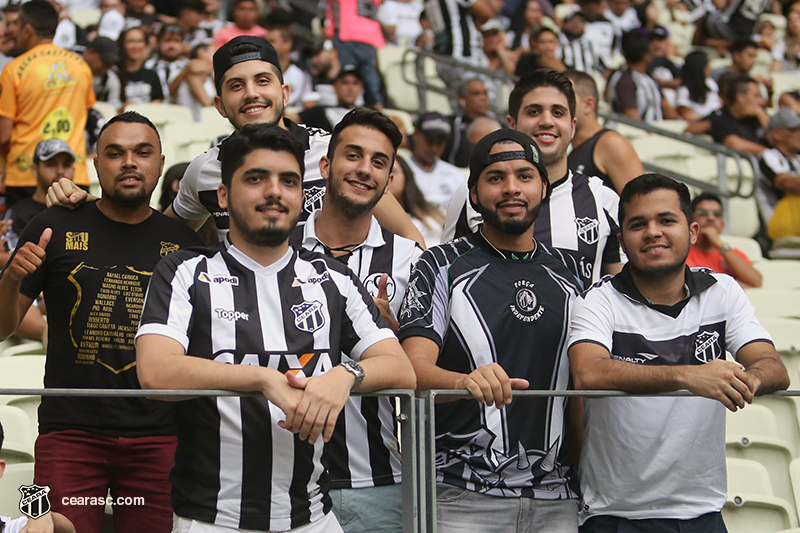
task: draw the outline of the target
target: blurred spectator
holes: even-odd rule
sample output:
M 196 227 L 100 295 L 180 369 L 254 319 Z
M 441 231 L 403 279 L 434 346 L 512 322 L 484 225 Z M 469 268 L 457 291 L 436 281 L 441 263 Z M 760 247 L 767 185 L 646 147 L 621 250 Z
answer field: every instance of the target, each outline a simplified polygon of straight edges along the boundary
M 214 104 L 215 88 L 213 80 L 213 55 L 211 43 L 202 43 L 195 46 L 190 52 L 188 62 L 170 85 L 171 90 L 175 91 L 175 103 L 189 108 L 192 113 L 193 120 L 197 122 L 201 121 L 201 111 L 203 107 L 208 107 Z
M 622 67 L 610 76 L 607 89 L 607 98 L 612 105 L 613 110 L 634 119 L 649 122 L 658 121 L 665 118 L 670 119 L 679 117 L 675 111 L 663 97 L 658 83 L 647 74 L 652 58 L 652 54 L 649 49 L 649 38 L 644 32 L 633 30 L 623 34 L 621 46 L 626 65 Z
M 610 63 L 614 50 L 620 47 L 616 43 L 616 35 L 614 25 L 603 15 L 606 8 L 605 0 L 577 0 L 584 17 L 585 23 L 584 37 L 594 43 L 596 51 Z
M 660 13 L 658 6 L 653 0 L 645 0 L 637 5 L 636 5 L 635 9 L 639 23 L 639 27 L 645 34 L 649 34 L 659 28 L 666 30 L 666 28 L 659 23 Z
M 3 8 L 3 14 L 6 20 L 5 31 L 0 42 L 0 52 L 9 57 L 14 58 L 22 54 L 23 50 L 17 45 L 16 37 L 16 32 L 19 26 L 17 23 L 21 12 L 20 4 L 10 3 Z
M 220 14 L 221 0 L 204 0 L 205 8 L 205 12 L 202 20 L 199 25 L 206 33 L 209 38 L 213 41 L 213 37 L 226 26 L 226 22 L 219 18 Z
M 759 92 L 758 85 L 752 78 L 745 76 L 740 76 L 727 83 L 723 89 L 723 107 L 695 124 L 690 124 L 686 131 L 688 133 L 710 133 L 715 142 L 722 144 L 731 148 L 747 151 L 757 155 L 767 149 L 764 133 L 768 123 L 769 118 L 763 106 L 763 100 Z
M 159 200 L 159 211 L 163 213 L 167 210 L 177 195 L 180 189 L 180 183 L 190 163 L 180 163 L 172 166 L 165 172 L 162 182 Z M 210 246 L 219 242 L 219 238 L 216 227 L 211 217 L 196 231 L 205 244 Z
M 800 12 L 796 11 L 791 11 L 787 17 L 787 22 L 785 36 L 776 42 L 772 49 L 772 56 L 773 60 L 771 68 L 772 72 L 796 72 L 800 71 Z M 800 5 L 800 3 L 796 2 L 792 5 Z
M 702 51 L 693 51 L 686 56 L 682 72 L 682 85 L 678 88 L 676 99 L 677 110 L 681 118 L 689 122 L 696 122 L 722 107 L 717 84 L 710 76 L 710 68 L 707 55 Z
M 599 94 L 596 82 L 590 75 L 576 71 L 566 71 L 566 75 L 572 83 L 576 97 L 576 108 L 575 115 L 576 121 L 575 132 L 571 143 L 573 148 L 567 159 L 568 167 L 572 172 L 600 178 L 606 186 L 619 194 L 629 181 L 644 173 L 644 169 L 638 156 L 628 140 L 616 131 L 607 129 L 600 125 L 597 115 L 597 104 L 599 100 Z
M 503 72 L 510 74 L 514 73 L 519 56 L 519 52 L 512 51 L 508 48 L 506 35 L 499 19 L 491 19 L 484 24 L 481 28 L 481 32 L 483 39 L 483 52 L 488 62 L 486 68 L 494 71 Z
M 559 37 L 560 47 L 557 52 L 557 56 L 567 68 L 589 73 L 596 72 L 604 72 L 608 66 L 606 61 L 610 60 L 610 56 L 603 56 L 595 43 L 586 37 L 585 30 L 586 25 L 583 13 L 577 9 L 565 16 L 562 25 L 562 31 Z
M 299 115 L 299 122 L 308 126 L 322 129 L 331 133 L 334 128 L 349 111 L 354 108 L 357 100 L 364 88 L 363 80 L 359 71 L 351 66 L 345 66 L 340 71 L 333 86 L 337 96 L 337 106 L 331 106 L 319 105 L 302 111 Z
M 393 177 L 388 186 L 389 192 L 393 194 L 422 235 L 428 247 L 437 245 L 441 242 L 444 219 L 444 214 L 433 205 L 426 200 L 416 183 L 414 172 L 402 156 L 396 155 L 392 172 Z
M 477 28 L 497 14 L 488 0 L 444 0 L 426 3 L 425 14 L 434 36 L 433 50 L 437 53 L 474 66 L 486 67 L 486 60 L 482 50 L 482 38 Z M 449 65 L 437 64 L 437 72 L 448 87 L 458 87 L 464 79 L 474 76 L 474 73 Z
M 542 27 L 532 36 L 531 53 L 522 55 L 518 61 L 515 73 L 518 77 L 527 73 L 540 68 L 552 69 L 562 73 L 567 68 L 559 58 L 559 36 L 554 30 L 548 27 Z
M 706 267 L 720 273 L 728 274 L 738 281 L 744 288 L 760 287 L 762 283 L 762 276 L 752 265 L 751 261 L 744 253 L 728 244 L 724 240 L 723 234 L 725 226 L 722 202 L 720 197 L 713 193 L 705 192 L 692 199 L 693 222 L 699 224 L 699 232 L 697 242 L 691 246 L 686 264 L 691 267 Z
M 79 46 L 83 46 L 87 43 L 84 35 L 84 31 L 69 19 L 67 10 L 58 2 L 53 2 L 53 4 L 59 14 L 59 23 L 52 41 L 54 45 L 67 50 L 76 50 Z
M 122 88 L 123 105 L 134 103 L 161 103 L 164 98 L 160 79 L 154 71 L 144 68 L 144 63 L 148 55 L 145 32 L 139 27 L 134 27 L 123 31 L 120 36 L 120 58 L 119 71 Z
M 444 212 L 455 191 L 461 183 L 465 181 L 465 175 L 463 171 L 448 162 L 441 160 L 448 138 L 452 132 L 450 124 L 445 117 L 436 112 L 428 112 L 420 115 L 415 124 L 415 131 L 413 135 L 412 158 L 408 162 L 414 173 L 418 187 L 422 192 L 426 200 Z
M 652 55 L 652 58 L 648 74 L 658 82 L 659 86 L 662 90 L 662 94 L 673 108 L 676 104 L 676 90 L 681 84 L 681 67 L 674 62 L 670 57 L 673 48 L 668 31 L 662 27 L 658 27 L 648 34 L 650 50 Z
M 730 47 L 730 51 L 732 59 L 732 64 L 712 71 L 711 76 L 717 83 L 721 90 L 724 90 L 723 76 L 727 74 L 740 75 L 745 75 L 749 76 L 759 84 L 763 86 L 767 102 L 771 101 L 773 90 L 773 86 L 772 79 L 767 75 L 753 75 L 751 72 L 757 60 L 758 44 L 751 40 L 741 40 L 733 43 Z
M 614 28 L 616 38 L 619 40 L 624 32 L 634 29 L 640 26 L 639 19 L 635 9 L 631 6 L 631 0 L 607 0 L 608 8 L 604 11 L 604 15 L 612 24 Z
M 93 86 L 97 100 L 111 104 L 117 110 L 122 108 L 121 92 L 121 82 L 115 68 L 120 60 L 118 46 L 116 42 L 106 37 L 98 36 L 89 43 L 83 54 L 84 59 L 91 69 L 93 77 Z
M 311 50 L 310 55 L 312 87 L 313 89 L 312 93 L 306 95 L 307 101 L 312 107 L 315 101 L 318 105 L 336 106 L 339 101 L 333 88 L 333 84 L 338 75 L 341 68 L 338 53 L 329 39 L 314 45 Z M 306 106 L 306 101 L 302 103 Z
M 155 28 L 160 24 L 160 20 L 156 13 L 155 9 L 149 2 L 149 0 L 124 0 L 125 4 L 125 15 L 126 19 L 125 26 L 120 29 L 120 33 L 126 28 L 134 27 L 137 21 L 147 36 L 154 35 Z
M 523 54 L 531 51 L 531 45 L 530 41 L 532 37 L 542 26 L 542 22 L 544 15 L 542 8 L 538 0 L 528 0 L 520 5 L 522 12 L 517 14 L 511 21 L 510 27 L 507 33 L 509 50 L 521 50 Z
M 5 65 L 12 61 L 13 58 L 5 54 L 6 48 L 4 44 L 5 35 L 7 27 L 5 14 L 2 12 L 0 12 L 0 72 Z
M 199 44 L 210 43 L 211 39 L 208 35 L 205 29 L 201 28 L 201 23 L 205 17 L 206 6 L 203 0 L 178 0 L 177 7 L 177 16 L 175 22 L 184 32 L 184 41 L 188 47 L 192 48 Z
M 422 33 L 415 39 L 414 44 L 415 47 L 426 50 L 433 50 L 434 46 L 434 40 L 435 36 L 427 17 L 426 11 L 424 9 L 420 14 L 419 21 L 422 28 Z
M 233 0 L 231 4 L 231 12 L 232 24 L 228 25 L 216 33 L 213 38 L 214 46 L 218 48 L 235 37 L 241 35 L 248 35 L 262 37 L 267 37 L 267 29 L 257 24 L 259 16 L 258 6 L 255 0 Z
M 53 183 L 63 178 L 72 181 L 74 177 L 76 156 L 65 141 L 58 139 L 49 139 L 38 143 L 35 150 L 31 172 L 36 182 L 35 191 L 33 195 L 14 204 L 6 213 L 6 218 L 11 219 L 11 226 L 5 236 L 5 241 L 10 252 L 16 248 L 18 239 L 26 225 L 37 215 L 46 209 L 46 199 L 47 191 Z
M 419 21 L 419 17 L 424 7 L 423 3 L 415 0 L 386 0 L 380 6 L 378 10 L 377 17 L 381 24 L 386 41 L 393 43 L 410 43 L 424 31 Z
M 383 99 L 381 93 L 381 83 L 377 68 L 377 49 L 385 46 L 381 26 L 376 17 L 380 0 L 327 0 L 326 20 L 327 26 L 327 37 L 332 39 L 339 56 L 340 63 L 344 65 L 354 65 L 360 72 L 364 81 L 366 104 L 377 109 L 383 109 Z
M 87 120 L 87 109 L 94 105 L 96 100 L 92 86 L 92 72 L 84 60 L 75 54 L 55 47 L 52 42 L 58 22 L 58 13 L 47 0 L 31 0 L 22 6 L 21 14 L 15 24 L 15 38 L 19 47 L 26 51 L 5 67 L 0 76 L 0 155 L 6 155 L 6 206 L 11 207 L 15 202 L 33 194 L 37 182 L 29 171 L 37 144 L 44 138 L 57 138 L 67 141 L 77 157 L 75 182 L 80 185 L 88 185 L 84 131 Z
M 274 47 L 278 55 L 283 73 L 284 81 L 290 88 L 288 107 L 300 107 L 312 90 L 312 81 L 309 74 L 292 61 L 293 38 L 289 20 L 285 20 L 275 25 L 271 22 L 268 27 L 266 37 Z
M 758 34 L 753 38 L 763 50 L 771 51 L 775 45 L 776 29 L 771 20 L 767 19 L 761 19 L 760 28 Z
M 701 40 L 695 44 L 699 44 L 719 48 L 738 40 L 748 40 L 753 39 L 760 15 L 766 11 L 771 4 L 771 0 L 753 0 L 749 1 L 732 1 L 722 8 L 712 11 L 697 24 Z
M 97 26 L 97 35 L 110 39 L 116 42 L 126 25 L 126 7 L 122 0 L 101 0 L 101 8 L 102 14 Z
M 784 108 L 771 118 L 767 126 L 768 134 L 774 148 L 765 151 L 759 156 L 760 168 L 762 175 L 756 194 L 762 218 L 768 223 L 768 235 L 773 239 L 788 236 L 800 236 L 800 154 L 800 116 L 793 110 Z
M 158 34 L 158 45 L 157 54 L 144 61 L 144 67 L 155 72 L 160 80 L 163 95 L 166 100 L 172 100 L 177 91 L 177 84 L 172 91 L 171 85 L 175 78 L 179 76 L 189 61 L 185 56 L 184 33 L 181 27 L 177 25 L 171 24 L 162 26 Z
M 470 148 L 474 146 L 477 142 L 488 134 L 503 128 L 503 125 L 496 119 L 487 116 L 485 117 L 479 117 L 472 121 L 466 131 L 466 137 L 470 145 Z
M 478 78 L 473 78 L 464 82 L 458 89 L 458 103 L 460 109 L 458 113 L 448 118 L 452 128 L 452 132 L 448 139 L 442 158 L 446 161 L 462 168 L 468 167 L 471 150 L 471 146 L 467 138 L 467 128 L 476 118 L 488 116 L 489 112 L 489 95 L 483 81 Z

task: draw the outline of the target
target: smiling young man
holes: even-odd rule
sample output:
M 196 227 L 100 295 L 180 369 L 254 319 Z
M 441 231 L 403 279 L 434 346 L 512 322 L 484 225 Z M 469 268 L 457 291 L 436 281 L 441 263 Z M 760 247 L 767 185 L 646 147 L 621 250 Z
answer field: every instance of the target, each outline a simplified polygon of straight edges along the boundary
M 567 151 L 576 129 L 576 98 L 572 83 L 566 76 L 553 70 L 539 69 L 523 76 L 516 84 L 509 97 L 509 114 L 507 118 L 509 127 L 533 137 L 540 149 L 543 162 L 551 179 L 552 193 L 544 203 L 538 221 L 534 228 L 534 237 L 543 244 L 561 249 L 580 273 L 580 280 L 587 286 L 600 279 L 602 274 L 619 272 L 624 256 L 616 239 L 619 230 L 616 220 L 618 196 L 599 179 L 572 172 L 568 169 Z M 447 210 L 443 242 L 475 231 L 481 220 L 480 216 L 466 200 L 466 185 L 462 185 L 453 195 Z
M 138 389 L 133 338 L 152 271 L 162 257 L 178 249 L 203 243 L 193 231 L 149 208 L 150 197 L 159 180 L 164 163 L 159 136 L 151 121 L 131 111 L 110 119 L 100 132 L 95 163 L 103 197 L 70 210 L 52 207 L 34 218 L 22 232 L 16 251 L 0 279 L 0 338 L 4 339 L 16 330 L 34 299 L 43 292 L 48 314 L 47 359 L 44 380 L 45 388 Z M 43 396 L 39 412 L 39 436 L 36 442 L 35 484 L 49 486 L 52 509 L 67 516 L 81 533 L 100 533 L 103 522 L 103 505 L 68 505 L 72 497 L 84 502 L 110 494 L 115 498 L 144 497 L 145 506 L 114 505 L 115 529 L 123 533 L 169 531 L 173 520 L 168 478 L 176 443 L 169 405 L 143 398 L 77 397 Z
M 565 390 L 569 380 L 566 346 L 571 306 L 581 289 L 575 273 L 566 268 L 564 255 L 533 238 L 550 186 L 543 153 L 529 136 L 515 130 L 499 130 L 484 137 L 474 148 L 470 161 L 469 190 L 471 203 L 483 216 L 484 223 L 478 231 L 448 244 L 433 247 L 423 254 L 414 270 L 401 307 L 399 336 L 416 372 L 418 390 L 443 389 L 467 389 L 474 398 L 436 404 L 437 523 L 440 533 L 503 533 L 526 530 L 554 533 L 577 532 L 577 495 L 569 488 L 569 469 L 561 460 L 567 406 L 565 398 L 511 400 L 514 389 Z
M 149 289 L 137 338 L 138 371 L 144 388 L 219 389 L 262 392 L 264 397 L 201 398 L 176 404 L 176 426 L 179 442 L 171 477 L 177 531 L 229 532 L 233 530 L 284 531 L 331 533 L 342 531 L 331 512 L 330 475 L 322 460 L 324 442 L 329 442 L 339 415 L 351 391 L 368 392 L 384 388 L 412 388 L 415 383 L 413 371 L 405 354 L 356 275 L 336 259 L 289 246 L 288 238 L 302 212 L 303 147 L 290 133 L 270 125 L 248 125 L 225 141 L 221 149 L 222 183 L 219 190 L 219 202 L 232 215 L 229 242 L 176 254 L 158 266 Z
M 570 365 L 577 389 L 621 390 L 636 393 L 656 393 L 688 389 L 697 397 L 622 397 L 585 400 L 584 437 L 579 472 L 583 502 L 580 517 L 582 533 L 637 532 L 713 533 L 726 531 L 720 512 L 726 500 L 725 445 L 725 406 L 733 412 L 753 401 L 752 397 L 788 387 L 789 378 L 767 332 L 759 323 L 745 293 L 732 277 L 705 269 L 689 269 L 685 263 L 690 247 L 696 240 L 700 227 L 693 219 L 688 187 L 659 174 L 645 174 L 629 182 L 622 191 L 620 206 L 621 240 L 629 262 L 615 277 L 607 277 L 584 293 L 575 304 L 569 342 Z M 726 350 L 734 354 L 735 361 L 726 361 Z
M 393 330 L 397 330 L 397 314 L 413 267 L 422 251 L 415 242 L 396 235 L 380 227 L 373 215 L 374 206 L 388 190 L 392 167 L 402 135 L 393 122 L 380 112 L 364 108 L 358 108 L 349 112 L 334 129 L 328 154 L 320 162 L 321 172 L 327 183 L 327 192 L 321 210 L 313 212 L 304 226 L 295 230 L 291 240 L 292 244 L 336 258 L 347 265 L 363 283 L 381 310 L 383 317 Z M 329 445 L 333 509 L 346 533 L 400 533 L 402 529 L 401 467 L 394 427 L 393 399 L 386 397 L 350 397 Z

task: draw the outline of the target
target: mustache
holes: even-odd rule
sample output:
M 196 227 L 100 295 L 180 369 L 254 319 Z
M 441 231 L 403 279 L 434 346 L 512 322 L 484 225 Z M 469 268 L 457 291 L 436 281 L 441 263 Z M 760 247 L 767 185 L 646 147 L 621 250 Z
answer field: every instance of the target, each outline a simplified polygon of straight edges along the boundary
M 286 213 L 290 212 L 289 211 L 288 207 L 282 203 L 276 200 L 269 200 L 263 203 L 256 206 L 256 210 L 260 212 L 264 211 L 272 207 L 278 207 L 282 212 Z
M 242 113 L 245 112 L 245 108 L 252 105 L 261 105 L 265 107 L 269 107 L 271 106 L 271 102 L 267 101 L 249 101 L 251 102 L 247 102 L 240 107 L 238 111 Z
M 122 172 L 115 177 L 115 182 L 118 182 L 131 176 L 135 177 L 141 181 L 144 181 L 145 177 L 141 172 L 130 170 Z

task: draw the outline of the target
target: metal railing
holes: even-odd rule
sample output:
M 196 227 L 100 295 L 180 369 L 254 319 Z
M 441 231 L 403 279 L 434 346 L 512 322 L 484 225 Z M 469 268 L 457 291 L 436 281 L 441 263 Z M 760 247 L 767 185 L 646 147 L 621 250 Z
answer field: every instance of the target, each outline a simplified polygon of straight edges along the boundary
M 362 394 L 355 393 L 354 396 L 384 396 L 400 398 L 399 409 L 396 414 L 396 421 L 399 425 L 403 483 L 402 488 L 403 500 L 402 505 L 403 533 L 436 533 L 436 417 L 435 406 L 437 397 L 449 397 L 472 398 L 467 390 L 432 390 L 420 392 L 417 399 L 413 390 L 398 389 Z M 28 396 L 134 397 L 183 398 L 187 399 L 202 396 L 223 397 L 227 396 L 260 397 L 262 393 L 252 393 L 215 390 L 178 390 L 56 389 L 2 388 L 0 395 Z M 619 391 L 580 391 L 523 390 L 514 392 L 515 401 L 527 398 L 570 397 L 601 398 L 612 397 L 689 397 L 694 396 L 689 390 L 658 394 L 632 394 Z M 786 397 L 800 397 L 800 390 L 774 392 L 767 396 Z

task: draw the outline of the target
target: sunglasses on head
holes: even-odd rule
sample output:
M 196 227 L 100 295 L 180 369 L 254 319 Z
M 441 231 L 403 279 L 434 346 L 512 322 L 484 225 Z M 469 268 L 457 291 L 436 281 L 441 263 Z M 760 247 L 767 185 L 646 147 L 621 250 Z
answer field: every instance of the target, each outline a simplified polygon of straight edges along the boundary
M 723 211 L 721 210 L 713 210 L 701 209 L 697 209 L 694 213 L 698 216 L 706 217 L 712 214 L 717 218 L 721 218 L 723 215 Z

